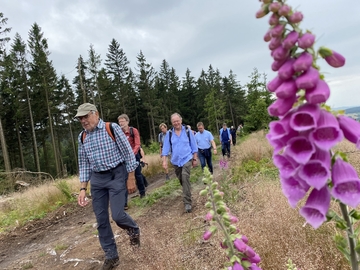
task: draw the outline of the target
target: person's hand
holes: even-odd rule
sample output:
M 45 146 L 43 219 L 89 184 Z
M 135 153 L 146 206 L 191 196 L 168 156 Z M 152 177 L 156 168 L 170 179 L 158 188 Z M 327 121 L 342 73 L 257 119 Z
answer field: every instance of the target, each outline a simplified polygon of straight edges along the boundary
M 197 159 L 192 159 L 192 167 L 196 167 L 197 165 Z
M 136 187 L 135 172 L 133 171 L 128 174 L 127 187 L 128 193 L 131 194 L 135 192 L 137 188 Z
M 83 207 L 87 205 L 88 203 L 89 202 L 87 197 L 86 196 L 86 192 L 85 190 L 81 190 L 78 196 L 78 204 Z
M 163 160 L 162 165 L 163 169 L 166 170 L 167 170 L 168 166 L 168 164 L 167 160 Z
M 217 153 L 217 149 L 215 148 L 214 147 L 213 151 L 216 156 Z

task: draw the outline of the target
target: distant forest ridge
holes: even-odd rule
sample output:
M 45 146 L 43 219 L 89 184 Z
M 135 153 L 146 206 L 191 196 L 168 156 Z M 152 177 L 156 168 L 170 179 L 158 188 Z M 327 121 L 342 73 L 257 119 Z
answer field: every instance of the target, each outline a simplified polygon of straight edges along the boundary
M 345 108 L 345 113 L 347 114 L 351 114 L 360 113 L 360 106 L 356 107 L 354 107 L 346 109 Z

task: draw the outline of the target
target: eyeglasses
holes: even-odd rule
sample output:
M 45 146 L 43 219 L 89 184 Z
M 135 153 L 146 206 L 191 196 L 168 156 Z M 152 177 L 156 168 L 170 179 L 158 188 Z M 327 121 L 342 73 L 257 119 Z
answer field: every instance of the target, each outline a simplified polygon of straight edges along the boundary
M 87 120 L 89 118 L 90 114 L 93 114 L 92 110 L 91 113 L 90 111 L 87 115 L 83 116 L 79 116 L 75 118 L 79 121 L 82 121 L 83 119 Z

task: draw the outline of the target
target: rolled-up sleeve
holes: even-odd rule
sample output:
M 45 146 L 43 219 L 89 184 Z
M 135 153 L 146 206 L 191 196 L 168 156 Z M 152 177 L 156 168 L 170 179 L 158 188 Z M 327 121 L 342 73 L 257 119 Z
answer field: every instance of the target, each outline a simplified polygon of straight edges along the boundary
M 169 138 L 170 134 L 169 136 L 170 131 L 167 131 L 166 135 L 163 142 L 162 149 L 162 154 L 160 155 L 164 156 L 168 156 L 170 152 L 170 145 Z

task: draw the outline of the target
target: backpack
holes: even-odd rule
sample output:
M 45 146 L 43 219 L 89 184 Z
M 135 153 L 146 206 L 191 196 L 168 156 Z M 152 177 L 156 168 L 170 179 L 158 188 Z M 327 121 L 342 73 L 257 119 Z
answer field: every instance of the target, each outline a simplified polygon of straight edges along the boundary
M 170 148 L 170 152 L 172 152 L 172 144 L 171 140 L 172 134 L 174 128 L 173 128 L 169 130 L 169 138 Z M 185 126 L 185 129 L 190 143 L 190 134 L 189 129 L 187 125 L 182 125 Z
M 105 127 L 107 132 L 114 142 L 115 140 L 116 142 L 114 131 L 112 125 L 112 123 L 110 122 L 105 122 Z M 81 134 L 81 142 L 83 145 L 86 136 L 86 132 L 84 132 L 84 129 Z M 133 134 L 132 135 L 133 137 Z

